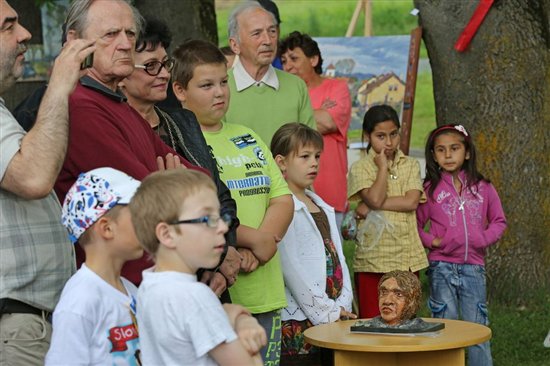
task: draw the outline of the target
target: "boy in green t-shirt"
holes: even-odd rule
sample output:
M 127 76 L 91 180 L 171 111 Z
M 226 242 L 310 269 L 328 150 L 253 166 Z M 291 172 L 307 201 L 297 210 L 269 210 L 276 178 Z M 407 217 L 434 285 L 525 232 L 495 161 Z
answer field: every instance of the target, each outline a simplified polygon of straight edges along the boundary
M 226 59 L 217 47 L 205 41 L 193 40 L 183 44 L 174 52 L 175 64 L 172 74 L 174 93 L 183 106 L 195 113 L 207 142 L 217 162 L 220 176 L 230 190 L 233 198 L 237 202 L 238 216 L 241 224 L 237 230 L 237 247 L 243 258 L 239 279 L 230 289 L 232 301 L 247 307 L 264 327 L 269 338 L 267 346 L 261 351 L 264 364 L 278 364 L 281 338 L 280 313 L 286 302 L 280 260 L 277 250 L 277 243 L 284 235 L 293 217 L 293 202 L 287 185 L 274 161 L 268 148 L 255 132 L 244 126 L 232 123 L 221 123 L 227 110 L 229 101 Z

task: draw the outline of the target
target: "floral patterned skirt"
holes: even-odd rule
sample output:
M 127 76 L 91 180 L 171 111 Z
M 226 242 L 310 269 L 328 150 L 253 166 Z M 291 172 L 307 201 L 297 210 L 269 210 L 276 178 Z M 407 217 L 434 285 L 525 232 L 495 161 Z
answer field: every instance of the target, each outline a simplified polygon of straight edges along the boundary
M 288 366 L 295 365 L 321 365 L 321 357 L 320 348 L 307 343 L 304 338 L 304 331 L 314 325 L 307 319 L 302 321 L 294 320 L 282 321 L 281 353 L 280 366 L 284 365 Z

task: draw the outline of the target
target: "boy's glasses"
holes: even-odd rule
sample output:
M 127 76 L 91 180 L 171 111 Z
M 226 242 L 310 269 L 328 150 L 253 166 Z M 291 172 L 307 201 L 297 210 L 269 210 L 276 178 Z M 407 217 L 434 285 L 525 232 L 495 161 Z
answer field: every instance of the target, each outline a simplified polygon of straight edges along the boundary
M 207 215 L 199 218 L 193 219 L 181 220 L 168 223 L 171 225 L 188 224 L 205 223 L 208 227 L 212 228 L 216 228 L 220 219 L 229 227 L 232 221 L 230 214 L 224 214 L 220 216 L 212 215 Z
M 156 76 L 160 74 L 161 70 L 164 67 L 170 73 L 173 68 L 175 63 L 174 59 L 168 59 L 163 62 L 157 61 L 153 61 L 142 65 L 134 64 L 135 68 L 144 69 L 146 73 L 150 75 L 151 76 Z

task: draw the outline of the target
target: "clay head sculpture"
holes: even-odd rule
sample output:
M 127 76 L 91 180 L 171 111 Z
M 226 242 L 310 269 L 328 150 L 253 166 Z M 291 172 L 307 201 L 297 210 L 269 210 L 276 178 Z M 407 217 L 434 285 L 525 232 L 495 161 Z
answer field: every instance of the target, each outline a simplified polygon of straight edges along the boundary
M 378 285 L 379 307 L 381 318 L 389 325 L 397 325 L 407 320 L 414 318 L 420 307 L 421 298 L 422 294 L 420 281 L 416 275 L 408 271 L 392 271 L 382 276 Z

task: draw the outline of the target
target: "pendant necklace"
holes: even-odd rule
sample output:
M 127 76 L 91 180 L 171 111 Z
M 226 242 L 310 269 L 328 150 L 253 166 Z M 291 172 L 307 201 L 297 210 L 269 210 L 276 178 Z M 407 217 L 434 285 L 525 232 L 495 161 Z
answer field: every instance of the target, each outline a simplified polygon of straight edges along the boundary
M 397 174 L 393 168 L 392 170 L 392 168 L 394 164 L 392 164 L 392 167 L 388 167 L 388 171 L 390 178 L 390 179 L 395 180 L 399 179 L 398 178 Z

